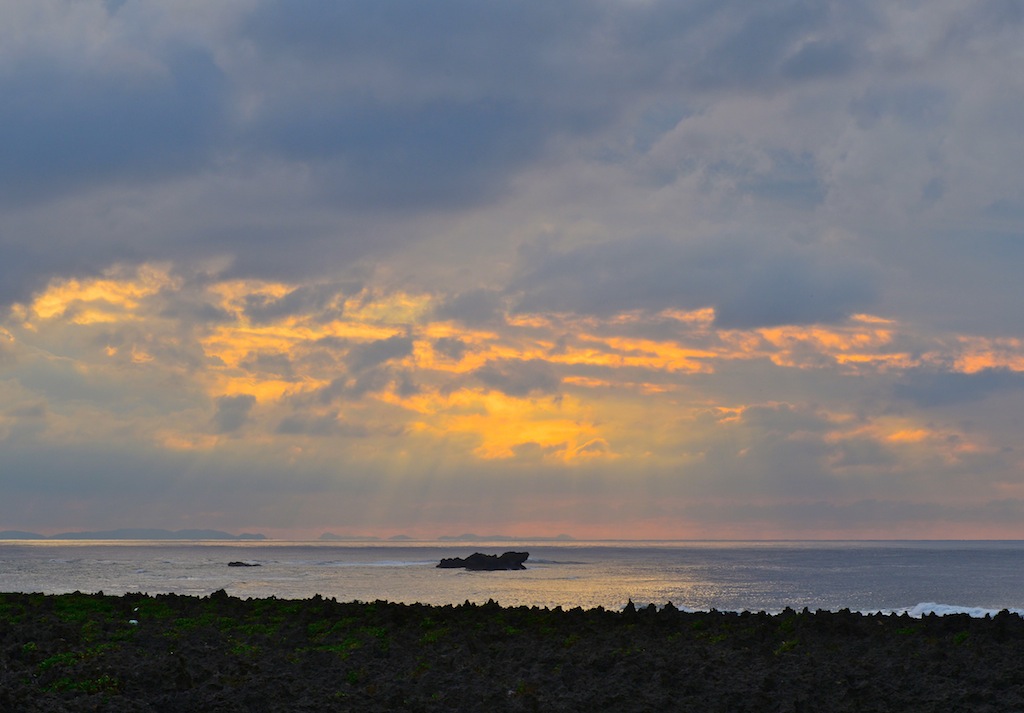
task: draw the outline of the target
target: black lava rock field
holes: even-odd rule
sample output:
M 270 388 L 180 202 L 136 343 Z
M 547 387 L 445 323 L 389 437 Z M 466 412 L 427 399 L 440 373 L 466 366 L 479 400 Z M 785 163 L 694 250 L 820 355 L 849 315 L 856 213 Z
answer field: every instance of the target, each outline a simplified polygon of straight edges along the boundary
M 338 602 L 317 597 L 308 600 L 236 599 L 220 591 L 209 596 L 0 593 L 0 711 L 220 712 L 337 711 L 752 711 L 936 711 L 1024 711 L 1024 619 L 1006 611 L 993 617 L 865 615 L 847 612 L 722 613 L 627 607 L 624 611 L 504 608 L 495 603 L 441 607 L 374 602 Z

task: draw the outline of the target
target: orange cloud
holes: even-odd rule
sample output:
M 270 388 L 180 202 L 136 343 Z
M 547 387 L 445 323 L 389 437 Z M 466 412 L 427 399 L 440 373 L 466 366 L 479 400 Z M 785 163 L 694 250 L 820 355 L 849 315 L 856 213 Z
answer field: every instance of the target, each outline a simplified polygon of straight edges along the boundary
M 420 424 L 423 430 L 432 431 L 439 435 L 448 433 L 471 437 L 478 444 L 473 453 L 484 459 L 514 458 L 519 448 L 533 444 L 550 453 L 559 460 L 570 463 L 578 459 L 610 454 L 610 448 L 600 449 L 590 444 L 603 441 L 595 426 L 585 418 L 583 404 L 570 397 L 535 399 L 513 398 L 499 392 L 464 389 L 449 396 L 447 401 L 454 408 L 434 410 L 435 417 Z
M 921 442 L 936 436 L 932 431 L 924 428 L 909 428 L 895 431 L 887 434 L 885 440 L 898 443 L 914 443 Z
M 880 367 L 893 366 L 909 366 L 912 362 L 910 355 L 903 353 L 892 353 L 885 350 L 893 341 L 893 332 L 887 321 L 864 316 L 847 326 L 830 327 L 814 326 L 787 326 L 756 330 L 769 347 L 766 354 L 779 366 L 799 367 L 815 363 L 809 359 L 809 355 L 824 356 L 840 364 L 875 364 Z M 877 324 L 887 324 L 884 329 Z
M 1004 368 L 1016 371 L 1024 371 L 1024 342 L 1016 338 L 1003 338 L 997 339 L 973 337 L 959 337 L 958 341 L 963 351 L 955 364 L 957 369 L 965 373 L 973 373 L 990 368 Z
M 684 460 L 693 450 L 678 445 L 742 420 L 743 406 L 694 385 L 690 375 L 712 373 L 721 362 L 768 359 L 782 368 L 801 369 L 830 364 L 865 373 L 907 368 L 930 362 L 952 363 L 965 372 L 997 367 L 1024 370 L 1024 342 L 1016 339 L 984 339 L 963 336 L 927 339 L 883 318 L 861 314 L 838 326 L 809 325 L 742 330 L 716 330 L 713 310 L 625 313 L 608 319 L 540 314 L 511 316 L 508 325 L 473 328 L 430 318 L 435 299 L 429 295 L 365 290 L 357 295 L 338 295 L 324 314 L 293 313 L 256 322 L 246 316 L 253 302 L 282 300 L 300 286 L 268 281 L 232 280 L 205 285 L 205 298 L 232 318 L 188 331 L 185 321 L 174 323 L 149 296 L 171 301 L 181 283 L 166 266 L 143 266 L 132 270 L 117 267 L 97 279 L 56 281 L 29 303 L 11 311 L 22 331 L 0 333 L 19 340 L 33 321 L 46 328 L 32 337 L 50 341 L 79 373 L 162 373 L 207 398 L 250 394 L 259 402 L 262 427 L 233 435 L 235 439 L 273 438 L 273 427 L 295 404 L 288 400 L 354 376 L 345 369 L 346 356 L 352 347 L 399 336 L 412 338 L 412 353 L 394 357 L 374 388 L 346 398 L 344 420 L 361 426 L 370 421 L 454 447 L 460 454 L 487 460 L 536 458 L 566 464 L 620 457 Z M 908 417 L 856 418 L 835 412 L 826 439 L 866 438 L 922 458 L 928 449 L 952 459 L 981 448 L 947 429 Z M 563 384 L 559 397 L 516 396 L 482 389 L 471 374 L 493 362 L 546 362 L 553 383 Z M 172 449 L 214 448 L 218 440 L 163 424 L 157 441 Z M 912 351 L 899 347 L 906 341 L 932 348 Z M 717 415 L 698 424 L 697 410 Z M 655 336 L 667 320 L 671 326 L 662 339 Z M 350 448 L 379 449 L 378 441 Z M 340 447 L 324 438 L 321 450 Z M 119 332 L 108 326 L 132 325 Z M 424 446 L 410 440 L 409 450 Z M 174 362 L 180 352 L 190 357 Z
M 71 323 L 82 325 L 115 322 L 133 318 L 142 299 L 168 287 L 173 288 L 177 280 L 171 276 L 167 266 L 145 264 L 133 270 L 121 267 L 114 267 L 107 271 L 105 277 L 80 280 L 74 278 L 52 282 L 45 290 L 34 298 L 25 314 L 44 320 L 67 317 Z

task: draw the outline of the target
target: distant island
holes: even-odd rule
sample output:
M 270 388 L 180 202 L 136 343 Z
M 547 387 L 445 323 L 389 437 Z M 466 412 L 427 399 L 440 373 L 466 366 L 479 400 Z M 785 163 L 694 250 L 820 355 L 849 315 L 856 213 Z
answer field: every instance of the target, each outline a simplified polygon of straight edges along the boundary
M 551 537 L 519 537 L 503 535 L 479 535 L 472 533 L 465 533 L 457 536 L 447 535 L 438 537 L 438 541 L 574 541 L 573 537 L 567 534 L 561 534 Z
M 67 532 L 48 536 L 36 533 L 13 530 L 0 531 L 0 540 L 235 540 L 258 541 L 267 539 L 265 535 L 256 533 L 244 533 L 237 535 L 218 530 L 200 529 L 167 530 L 161 529 L 137 529 L 128 528 L 105 531 L 79 532 Z
M 318 539 L 321 541 L 377 541 L 381 539 L 379 537 L 358 535 L 338 534 L 328 532 L 324 532 Z
M 50 535 L 18 530 L 0 530 L 0 540 L 214 540 L 237 541 L 260 541 L 268 539 L 261 533 L 243 533 L 236 535 L 224 531 L 208 529 L 190 529 L 174 530 L 143 528 L 122 528 L 113 530 L 99 531 L 66 532 Z M 567 534 L 552 536 L 514 536 L 494 534 L 482 535 L 471 533 L 465 533 L 458 535 L 441 535 L 436 541 L 449 542 L 513 542 L 517 541 L 550 542 L 575 541 L 573 537 Z M 336 542 L 383 541 L 382 537 L 366 535 L 323 532 L 318 539 L 324 542 Z M 397 542 L 415 541 L 413 537 L 403 534 L 389 536 L 386 541 Z
M 567 534 L 561 534 L 554 536 L 527 537 L 494 534 L 482 535 L 471 533 L 465 533 L 458 535 L 442 535 L 436 538 L 436 541 L 445 542 L 515 542 L 520 541 L 543 542 L 555 542 L 576 541 L 573 537 Z M 325 532 L 318 537 L 319 541 L 333 542 L 382 541 L 382 537 L 353 534 L 338 534 L 330 532 Z M 417 539 L 404 534 L 399 534 L 387 537 L 387 541 L 396 542 L 417 541 Z

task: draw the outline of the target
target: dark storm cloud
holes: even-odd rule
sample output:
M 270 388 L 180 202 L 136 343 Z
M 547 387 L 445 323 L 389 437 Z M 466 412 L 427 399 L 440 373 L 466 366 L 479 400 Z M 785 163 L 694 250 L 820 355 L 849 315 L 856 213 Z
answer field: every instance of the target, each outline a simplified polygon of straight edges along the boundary
M 369 429 L 359 424 L 353 424 L 340 420 L 337 413 L 322 415 L 292 415 L 281 420 L 276 429 L 277 434 L 289 435 L 328 436 L 365 437 L 369 434 Z
M 343 359 L 348 374 L 334 378 L 329 385 L 316 391 L 315 398 L 319 403 L 328 404 L 340 399 L 357 400 L 366 395 L 392 389 L 400 395 L 410 395 L 417 392 L 418 388 L 408 373 L 389 364 L 390 361 L 404 358 L 413 352 L 414 341 L 411 336 L 396 336 L 350 346 Z M 321 339 L 318 343 L 331 349 L 345 348 L 350 343 L 333 337 Z
M 730 12 L 730 3 L 647 3 L 629 6 L 611 2 L 569 2 L 514 5 L 447 0 L 426 6 L 409 0 L 376 4 L 355 1 L 303 0 L 296 2 L 264 2 L 243 27 L 269 68 L 302 58 L 304 72 L 297 84 L 321 89 L 296 95 L 284 88 L 267 99 L 250 127 L 257 144 L 298 160 L 336 163 L 330 179 L 334 190 L 361 207 L 375 205 L 399 208 L 474 204 L 493 197 L 517 170 L 539 157 L 552 137 L 588 135 L 633 111 L 634 101 L 655 90 L 695 94 L 836 77 L 857 67 L 858 39 L 870 24 L 861 14 L 785 0 L 759 4 L 757 12 Z
M 372 368 L 390 360 L 403 358 L 412 353 L 413 339 L 407 336 L 396 336 L 353 346 L 344 360 L 351 372 L 357 372 Z
M 460 339 L 453 337 L 443 337 L 436 340 L 433 344 L 434 350 L 454 361 L 460 361 L 468 349 L 468 345 Z
M 860 49 L 855 40 L 873 24 L 870 16 L 859 8 L 842 10 L 834 6 L 783 1 L 760 4 L 752 13 L 747 5 L 742 12 L 731 12 L 725 8 L 716 8 L 702 19 L 713 19 L 706 45 L 698 40 L 690 48 L 703 50 L 693 70 L 693 83 L 700 87 L 717 89 L 756 85 L 767 88 L 787 80 L 810 80 L 838 77 L 854 69 Z M 740 2 L 725 3 L 735 11 Z M 816 39 L 807 41 L 814 34 L 821 35 Z M 841 17 L 843 24 L 833 23 Z
M 858 50 L 850 44 L 813 41 L 805 44 L 781 64 L 781 72 L 784 77 L 800 80 L 835 77 L 848 73 L 856 67 Z
M 357 400 L 368 394 L 382 392 L 392 384 L 392 375 L 387 369 L 370 369 L 353 378 L 345 377 L 339 377 L 333 380 L 329 385 L 318 392 L 321 402 L 330 403 L 338 399 L 344 399 Z
M 0 202 L 26 201 L 98 182 L 166 177 L 205 165 L 224 127 L 225 79 L 208 52 L 188 46 L 168 49 L 161 58 L 150 58 L 159 63 L 159 72 L 126 67 L 114 70 L 83 67 L 72 58 L 34 57 L 24 59 L 0 75 L 0 129 L 5 139 L 0 144 Z
M 742 422 L 747 425 L 762 433 L 773 435 L 803 433 L 822 433 L 828 431 L 832 426 L 822 415 L 811 410 L 798 408 L 788 404 L 749 407 L 743 411 Z
M 578 141 L 635 121 L 651 107 L 683 104 L 702 95 L 833 78 L 871 63 L 858 48 L 873 22 L 866 11 L 786 0 L 761 3 L 753 14 L 745 3 L 585 1 L 507 5 L 460 0 L 376 3 L 353 0 L 269 0 L 215 11 L 220 21 L 208 27 L 178 16 L 169 31 L 146 23 L 151 16 L 108 3 L 106 18 L 80 31 L 103 37 L 101 58 L 86 56 L 76 42 L 60 43 L 65 28 L 0 64 L 0 193 L 0 200 L 23 206 L 55 196 L 84 196 L 106 186 L 163 189 L 157 182 L 186 177 L 196 182 L 182 198 L 146 193 L 139 212 L 158 206 L 168 212 L 133 226 L 106 202 L 75 204 L 85 213 L 53 218 L 27 237 L 20 232 L 1 232 L 0 304 L 26 298 L 52 275 L 94 274 L 113 262 L 233 256 L 229 275 L 291 279 L 330 272 L 340 261 L 389 251 L 412 238 L 376 225 L 351 225 L 353 214 L 381 217 L 478 205 L 501 198 L 513 177 Z M 755 176 L 744 190 L 760 195 L 776 191 L 803 205 L 820 200 L 821 190 L 798 154 L 780 189 Z M 248 306 L 257 320 L 299 306 L 296 300 Z
M 806 153 L 800 154 L 784 151 L 775 151 L 770 157 L 772 161 L 771 170 L 753 172 L 747 171 L 738 172 L 737 185 L 739 190 L 755 197 L 798 207 L 811 208 L 821 203 L 826 197 L 826 187 L 815 166 L 813 156 Z
M 944 52 L 969 46 L 971 42 L 987 39 L 993 35 L 1000 35 L 1011 37 L 1013 42 L 1019 40 L 1019 28 L 1024 22 L 1024 7 L 1015 0 L 984 0 L 970 5 L 969 10 L 965 7 L 955 22 L 950 24 L 941 43 L 936 47 L 937 51 Z
M 884 468 L 898 465 L 898 460 L 893 452 L 883 444 L 876 440 L 867 438 L 848 438 L 833 444 L 832 465 L 836 468 Z
M 273 353 L 259 352 L 249 354 L 239 362 L 239 365 L 252 371 L 275 375 L 286 380 L 295 379 L 295 371 L 291 360 L 286 353 Z
M 235 396 L 223 396 L 216 399 L 216 412 L 213 419 L 216 432 L 223 434 L 234 432 L 241 428 L 248 419 L 249 415 L 256 403 L 255 396 L 244 394 Z
M 842 320 L 854 312 L 869 307 L 875 299 L 875 276 L 865 267 L 808 247 L 770 244 L 766 241 L 726 239 L 698 244 L 678 244 L 658 237 L 585 246 L 559 253 L 541 251 L 527 255 L 523 273 L 512 285 L 522 294 L 517 307 L 519 312 L 542 311 L 576 312 L 604 316 L 627 310 L 644 310 L 716 308 L 716 325 L 727 328 L 747 328 L 788 324 L 830 323 Z
M 186 294 L 176 294 L 173 300 L 168 300 L 158 313 L 161 318 L 178 320 L 190 324 L 215 324 L 228 322 L 235 319 L 234 315 L 222 308 L 200 298 L 193 298 Z
M 113 262 L 124 258 L 126 252 L 119 246 L 102 244 L 102 240 L 93 245 L 82 245 L 56 250 L 46 244 L 50 235 L 44 235 L 42 239 L 31 239 L 0 227 L 0 308 L 28 298 L 34 292 L 43 289 L 54 275 L 65 277 L 99 273 Z
M 505 83 L 505 94 L 566 91 L 570 100 L 589 95 L 589 104 L 603 99 L 591 95 L 594 88 L 621 88 L 638 79 L 689 88 L 742 86 L 784 76 L 834 76 L 850 69 L 867 34 L 879 27 L 872 11 L 863 4 L 810 4 L 802 0 L 775 0 L 759 3 L 753 11 L 743 0 L 680 2 L 665 0 L 628 5 L 610 0 L 568 0 L 557 3 L 504 4 L 446 0 L 425 5 L 409 0 L 381 4 L 349 0 L 266 0 L 246 19 L 243 32 L 269 55 L 298 57 L 307 62 L 346 61 L 364 70 L 386 68 L 410 78 L 447 78 L 451 86 L 493 89 Z
M 301 110 L 297 115 L 269 116 L 257 130 L 259 143 L 282 150 L 289 158 L 316 163 L 330 158 L 337 161 L 324 176 L 332 192 L 347 203 L 362 208 L 396 209 L 443 208 L 476 203 L 494 196 L 514 170 L 538 156 L 546 136 L 539 118 L 505 101 L 490 99 L 462 105 L 452 101 L 436 101 L 427 106 L 391 107 L 342 100 L 338 108 L 319 107 L 320 116 Z
M 420 389 L 408 371 L 384 366 L 378 366 L 362 369 L 353 376 L 344 376 L 333 379 L 329 385 L 314 392 L 316 400 L 323 404 L 328 404 L 338 400 L 358 400 L 370 394 L 383 392 L 389 390 L 401 397 L 406 397 L 419 393 Z
M 264 105 L 250 128 L 257 143 L 297 161 L 332 162 L 331 186 L 338 196 L 361 207 L 444 207 L 477 203 L 494 195 L 513 172 L 538 156 L 551 135 L 587 131 L 606 123 L 618 111 L 612 99 L 622 89 L 621 78 L 601 77 L 598 69 L 606 58 L 592 56 L 598 67 L 580 67 L 573 52 L 562 54 L 563 45 L 580 41 L 579 35 L 594 28 L 601 15 L 582 3 L 519 7 L 451 0 L 426 6 L 415 2 L 377 3 L 308 1 L 264 3 L 250 18 L 245 28 L 270 68 L 299 56 L 305 64 L 303 80 L 321 90 L 296 96 L 283 88 Z M 561 92 L 575 88 L 570 99 Z M 589 87 L 603 92 L 579 91 Z
M 474 289 L 454 295 L 438 306 L 435 312 L 436 316 L 441 319 L 454 319 L 469 325 L 479 325 L 491 323 L 502 320 L 504 311 L 504 297 L 499 291 L 485 289 Z
M 218 40 L 231 52 L 245 44 L 248 62 L 235 55 L 226 70 L 213 59 L 215 47 L 196 33 L 158 44 L 144 42 L 145 33 L 112 38 L 113 49 L 139 52 L 146 61 L 137 67 L 87 62 L 67 48 L 41 46 L 8 64 L 0 82 L 0 124 L 5 132 L 0 175 L 6 198 L 80 184 L 169 174 L 206 165 L 229 152 L 242 151 L 254 155 L 279 152 L 301 161 L 340 161 L 341 174 L 353 179 L 338 190 L 357 200 L 400 206 L 475 201 L 522 165 L 536 158 L 550 136 L 586 134 L 629 112 L 630 100 L 652 90 L 741 87 L 775 78 L 834 73 L 854 52 L 848 46 L 870 26 L 857 13 L 786 0 L 760 4 L 757 13 L 732 13 L 728 4 L 651 2 L 640 5 L 575 0 L 554 4 L 507 5 L 456 0 L 435 3 L 298 0 L 264 2 L 236 19 Z M 255 95 L 243 111 L 228 111 Z M 833 29 L 837 18 L 844 21 L 841 35 Z
M 953 104 L 953 99 L 946 90 L 933 85 L 920 83 L 906 83 L 889 86 L 879 85 L 870 87 L 850 104 L 850 111 L 857 119 L 861 126 L 867 128 L 884 119 L 892 119 L 923 130 L 935 127 L 947 119 Z
M 247 317 L 256 322 L 268 322 L 294 315 L 315 313 L 327 318 L 339 318 L 342 314 L 341 307 L 332 305 L 343 293 L 337 285 L 314 285 L 296 288 L 280 298 L 276 298 L 262 294 L 251 294 L 246 296 L 244 310 Z M 327 307 L 333 307 L 324 314 L 323 314 Z
M 488 387 L 514 397 L 524 397 L 534 392 L 555 393 L 561 385 L 561 381 L 550 364 L 542 360 L 521 360 L 509 359 L 490 361 L 484 366 L 472 372 L 473 376 Z
M 1024 374 L 1005 368 L 988 368 L 972 373 L 967 373 L 920 368 L 908 371 L 894 386 L 894 392 L 897 397 L 911 401 L 920 406 L 927 407 L 939 407 L 979 401 L 993 395 L 1024 389 Z

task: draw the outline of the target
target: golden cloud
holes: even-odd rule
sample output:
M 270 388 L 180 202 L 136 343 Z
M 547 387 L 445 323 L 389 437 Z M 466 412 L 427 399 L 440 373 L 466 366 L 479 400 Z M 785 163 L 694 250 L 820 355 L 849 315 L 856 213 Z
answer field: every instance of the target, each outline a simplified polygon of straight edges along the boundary
M 205 414 L 218 396 L 252 395 L 260 405 L 254 425 L 234 439 L 271 439 L 276 425 L 295 408 L 345 408 L 347 422 L 390 424 L 387 429 L 367 429 L 365 433 L 402 432 L 458 445 L 464 453 L 485 460 L 538 458 L 567 465 L 617 457 L 685 459 L 692 450 L 679 445 L 740 424 L 746 404 L 730 402 L 712 390 L 695 392 L 691 376 L 712 374 L 724 363 L 767 360 L 784 369 L 835 367 L 867 375 L 933 363 L 953 363 L 965 373 L 996 367 L 1024 370 L 1024 343 L 1016 339 L 984 339 L 965 336 L 927 339 L 882 316 L 858 315 L 841 325 L 808 325 L 739 330 L 715 330 L 713 310 L 665 311 L 652 316 L 633 311 L 606 319 L 544 314 L 513 315 L 506 324 L 475 328 L 432 318 L 435 296 L 365 289 L 354 295 L 328 295 L 317 313 L 296 309 L 256 320 L 250 318 L 252 304 L 269 304 L 291 296 L 301 285 L 255 280 L 226 280 L 203 285 L 198 296 L 166 265 L 144 265 L 136 268 L 115 267 L 95 279 L 55 280 L 29 303 L 11 310 L 12 325 L 0 332 L 7 340 L 36 344 L 85 375 L 141 373 L 195 389 L 195 412 Z M 869 439 L 894 449 L 932 448 L 947 454 L 966 453 L 973 447 L 966 438 L 950 439 L 951 430 L 913 417 L 860 417 L 832 412 L 826 440 Z M 558 394 L 508 393 L 482 387 L 478 373 L 490 364 L 540 364 Z M 217 448 L 221 443 L 203 431 L 204 425 L 182 419 L 176 427 L 168 421 L 150 429 L 165 448 L 181 450 Z M 380 371 L 371 389 L 352 386 L 361 372 L 349 372 L 352 351 L 394 338 L 408 339 L 411 349 L 358 368 Z M 185 298 L 203 300 L 229 317 L 193 328 L 188 319 L 162 307 Z M 345 386 L 337 401 L 315 401 L 337 383 Z M 929 347 L 912 350 L 896 347 L 905 342 Z M 317 448 L 340 447 L 325 438 Z M 705 423 L 697 413 L 717 414 Z

